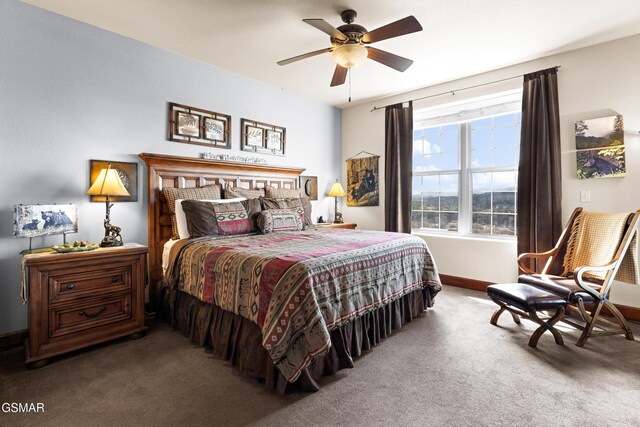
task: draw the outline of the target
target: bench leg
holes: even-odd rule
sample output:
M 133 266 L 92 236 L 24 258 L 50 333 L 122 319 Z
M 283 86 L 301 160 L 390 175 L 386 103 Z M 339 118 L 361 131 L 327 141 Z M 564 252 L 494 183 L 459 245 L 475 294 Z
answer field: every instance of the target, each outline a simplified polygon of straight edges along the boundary
M 493 325 L 497 325 L 497 321 L 500 316 L 505 310 L 509 312 L 511 315 L 513 319 L 516 324 L 520 324 L 521 322 L 519 316 L 509 310 L 505 304 L 500 301 L 493 298 L 491 298 L 499 307 L 499 309 L 494 312 L 491 318 L 490 323 Z
M 539 340 L 543 333 L 548 330 L 553 334 L 555 341 L 558 345 L 564 345 L 563 339 L 559 331 L 553 326 L 564 317 L 565 307 L 560 307 L 553 316 L 546 321 L 541 320 L 534 309 L 529 311 L 529 318 L 539 324 L 541 326 L 531 335 L 529 342 L 529 347 L 536 347 Z

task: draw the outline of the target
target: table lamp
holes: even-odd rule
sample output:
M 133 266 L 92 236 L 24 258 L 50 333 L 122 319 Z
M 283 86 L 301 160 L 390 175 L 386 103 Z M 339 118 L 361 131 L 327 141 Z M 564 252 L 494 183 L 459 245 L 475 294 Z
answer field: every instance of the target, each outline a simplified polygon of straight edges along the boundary
M 107 168 L 101 170 L 97 178 L 86 193 L 87 195 L 106 196 L 106 214 L 104 222 L 105 236 L 99 246 L 104 247 L 123 246 L 122 238 L 120 234 L 121 228 L 110 224 L 110 209 L 113 205 L 108 198 L 111 196 L 128 196 L 129 194 L 118 174 L 117 170 L 111 168 L 110 162 Z
M 334 223 L 343 223 L 342 214 L 338 210 L 338 197 L 343 197 L 347 196 L 340 182 L 336 178 L 336 182 L 332 186 L 328 194 L 329 197 L 335 197 L 335 206 Z

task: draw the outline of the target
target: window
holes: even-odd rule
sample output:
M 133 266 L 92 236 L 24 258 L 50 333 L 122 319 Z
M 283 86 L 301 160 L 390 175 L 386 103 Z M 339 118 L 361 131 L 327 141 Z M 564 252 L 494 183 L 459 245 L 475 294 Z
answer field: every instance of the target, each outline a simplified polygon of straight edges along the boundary
M 520 129 L 520 106 L 521 92 L 519 91 L 433 109 L 417 110 L 414 115 L 412 206 L 412 230 L 417 231 L 438 231 L 497 236 L 515 236 L 517 168 L 519 155 Z

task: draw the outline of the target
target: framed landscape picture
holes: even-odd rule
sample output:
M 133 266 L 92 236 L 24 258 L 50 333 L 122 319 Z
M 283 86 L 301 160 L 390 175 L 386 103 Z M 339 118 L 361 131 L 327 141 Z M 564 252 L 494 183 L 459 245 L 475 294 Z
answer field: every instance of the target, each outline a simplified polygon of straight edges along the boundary
M 577 174 L 578 179 L 622 177 L 626 174 L 623 115 L 615 115 L 606 117 L 579 121 L 575 123 Z
M 169 103 L 169 124 L 168 128 L 170 141 L 227 149 L 231 148 L 230 126 L 231 120 L 231 116 L 202 109 L 174 103 Z

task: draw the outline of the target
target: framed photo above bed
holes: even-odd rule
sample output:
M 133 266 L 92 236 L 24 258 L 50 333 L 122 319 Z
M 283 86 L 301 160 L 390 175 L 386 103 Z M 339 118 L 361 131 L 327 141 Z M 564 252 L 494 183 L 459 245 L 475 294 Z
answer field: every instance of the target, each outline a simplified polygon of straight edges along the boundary
M 169 103 L 169 124 L 168 128 L 170 141 L 227 149 L 231 149 L 231 116 L 207 110 L 174 103 Z
M 285 155 L 286 129 L 282 127 L 245 119 L 241 119 L 241 150 L 264 154 L 269 154 L 283 156 Z

